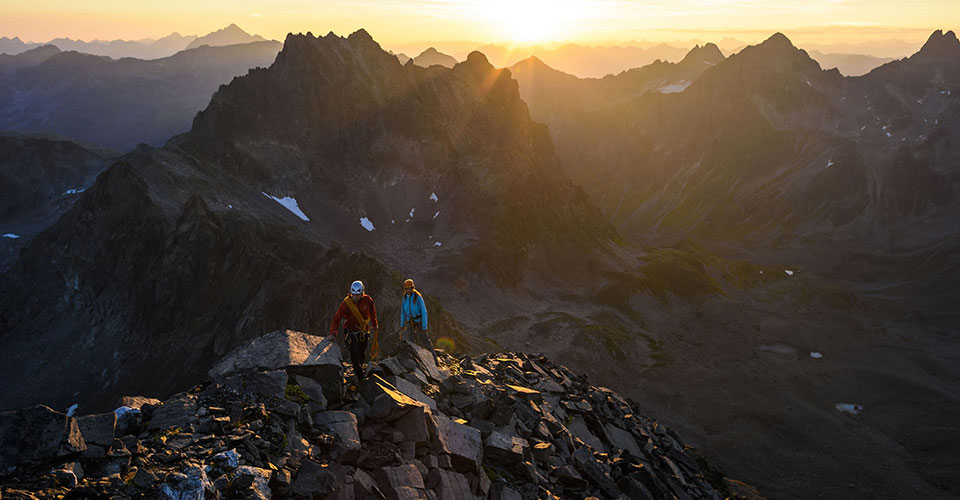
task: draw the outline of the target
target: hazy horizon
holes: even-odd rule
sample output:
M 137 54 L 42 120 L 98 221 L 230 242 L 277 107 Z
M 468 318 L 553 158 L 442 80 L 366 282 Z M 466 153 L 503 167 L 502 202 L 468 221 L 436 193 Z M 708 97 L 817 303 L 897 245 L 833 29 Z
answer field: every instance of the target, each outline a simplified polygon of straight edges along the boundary
M 145 1 L 134 6 L 109 0 L 98 0 L 80 5 L 59 0 L 43 0 L 26 4 L 5 6 L 3 36 L 36 43 L 62 38 L 92 41 L 160 39 L 173 33 L 202 36 L 234 23 L 249 33 L 283 41 L 287 33 L 312 32 L 317 36 L 331 31 L 344 35 L 363 28 L 386 48 L 397 51 L 423 47 L 487 44 L 548 47 L 572 43 L 589 46 L 718 43 L 727 38 L 744 45 L 757 43 L 777 32 L 785 33 L 797 46 L 838 53 L 851 52 L 884 57 L 901 57 L 918 48 L 932 31 L 960 28 L 960 10 L 953 1 L 932 0 L 910 4 L 856 0 L 821 0 L 770 3 L 754 0 L 732 2 L 685 0 L 662 6 L 655 2 L 566 0 L 547 3 L 541 0 L 480 2 L 472 0 L 421 0 L 417 2 L 376 1 L 357 6 L 340 0 L 320 3 L 291 0 L 268 4 L 252 1 L 229 3 L 222 0 L 201 3 Z

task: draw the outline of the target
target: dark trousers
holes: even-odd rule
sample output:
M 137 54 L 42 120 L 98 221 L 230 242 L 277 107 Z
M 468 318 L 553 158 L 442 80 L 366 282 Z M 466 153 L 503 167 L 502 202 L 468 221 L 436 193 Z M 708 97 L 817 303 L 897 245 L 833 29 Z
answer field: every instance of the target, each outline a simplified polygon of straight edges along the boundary
M 359 380 L 363 379 L 365 375 L 365 371 L 363 366 L 369 334 L 362 332 L 346 332 L 346 341 L 355 373 Z

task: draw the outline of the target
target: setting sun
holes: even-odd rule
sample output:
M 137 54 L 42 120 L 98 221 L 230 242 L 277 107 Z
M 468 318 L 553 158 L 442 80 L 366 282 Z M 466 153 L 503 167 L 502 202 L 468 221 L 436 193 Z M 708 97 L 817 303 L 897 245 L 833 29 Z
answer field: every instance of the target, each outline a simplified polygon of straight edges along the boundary
M 580 8 L 570 1 L 522 0 L 518 1 L 502 0 L 493 0 L 480 7 L 490 23 L 503 39 L 515 42 L 539 42 L 564 38 L 569 35 L 568 31 L 576 19 Z

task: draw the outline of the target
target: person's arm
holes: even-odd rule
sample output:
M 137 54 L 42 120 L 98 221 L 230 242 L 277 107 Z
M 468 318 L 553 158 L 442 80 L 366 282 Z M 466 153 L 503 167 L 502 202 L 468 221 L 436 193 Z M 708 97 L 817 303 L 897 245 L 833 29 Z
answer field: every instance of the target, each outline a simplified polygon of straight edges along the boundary
M 342 301 L 339 305 L 331 323 L 328 335 L 336 338 L 337 333 L 342 317 L 345 312 L 345 305 Z
M 423 330 L 427 330 L 428 323 L 427 310 L 425 305 L 425 301 L 422 296 L 418 296 L 418 305 L 420 309 L 421 319 L 421 326 Z

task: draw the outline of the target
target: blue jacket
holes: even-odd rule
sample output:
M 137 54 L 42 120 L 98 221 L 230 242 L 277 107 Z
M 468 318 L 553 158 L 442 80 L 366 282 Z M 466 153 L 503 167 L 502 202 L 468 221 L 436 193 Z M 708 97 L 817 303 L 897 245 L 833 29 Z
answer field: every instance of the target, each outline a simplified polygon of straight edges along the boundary
M 414 290 L 415 292 L 409 295 L 404 294 L 402 297 L 401 314 L 401 327 L 406 326 L 409 322 L 418 323 L 422 329 L 427 329 L 427 312 L 423 298 L 418 291 Z

